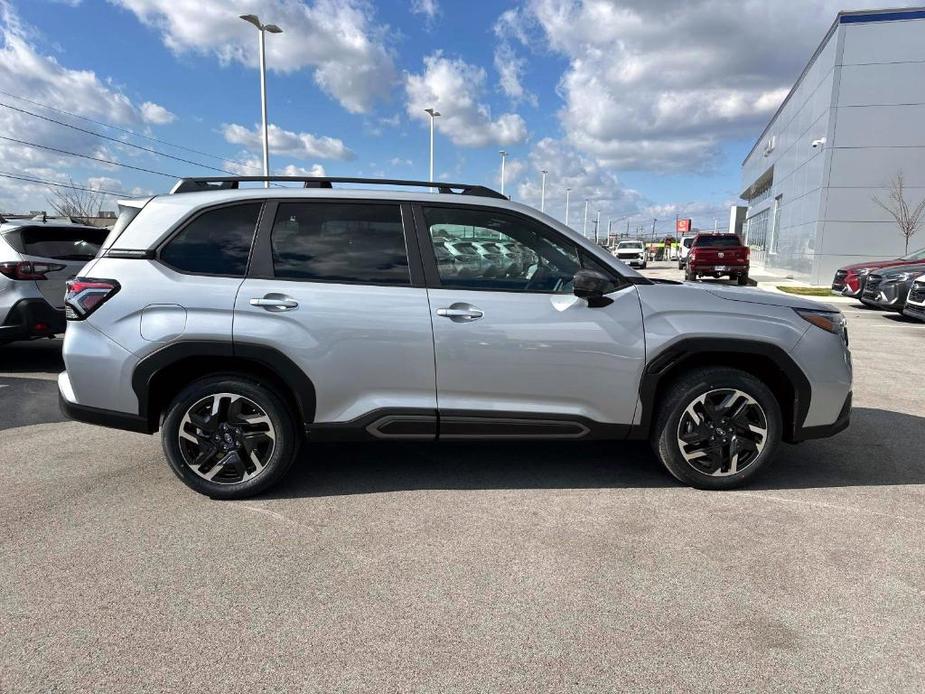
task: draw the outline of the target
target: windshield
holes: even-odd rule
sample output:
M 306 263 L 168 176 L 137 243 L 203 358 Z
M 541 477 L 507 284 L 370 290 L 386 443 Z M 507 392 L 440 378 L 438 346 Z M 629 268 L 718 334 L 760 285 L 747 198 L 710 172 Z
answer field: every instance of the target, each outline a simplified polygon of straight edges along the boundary
M 709 236 L 700 236 L 695 240 L 694 247 L 738 247 L 742 245 L 740 239 L 734 235 L 713 235 Z
M 914 252 L 900 258 L 900 260 L 907 261 L 914 261 L 925 260 L 925 247 Z

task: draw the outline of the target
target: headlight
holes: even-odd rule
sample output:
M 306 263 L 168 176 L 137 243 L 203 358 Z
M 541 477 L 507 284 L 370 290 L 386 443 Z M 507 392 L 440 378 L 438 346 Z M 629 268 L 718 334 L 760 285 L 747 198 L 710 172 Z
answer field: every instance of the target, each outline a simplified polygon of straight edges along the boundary
M 922 273 L 915 271 L 911 271 L 909 272 L 905 272 L 899 273 L 887 279 L 887 281 L 894 282 L 902 282 L 913 279 Z
M 872 271 L 868 268 L 863 268 L 856 271 L 856 275 L 860 277 L 861 277 L 865 276 L 871 272 Z
M 803 309 L 795 308 L 795 312 L 805 320 L 826 331 L 841 336 L 847 345 L 846 319 L 840 311 L 823 311 L 808 309 Z

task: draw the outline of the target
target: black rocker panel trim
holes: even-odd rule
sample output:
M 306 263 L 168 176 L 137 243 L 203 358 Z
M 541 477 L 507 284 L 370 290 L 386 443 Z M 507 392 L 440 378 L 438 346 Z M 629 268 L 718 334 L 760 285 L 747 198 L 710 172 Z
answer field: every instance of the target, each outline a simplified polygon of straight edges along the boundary
M 437 435 L 438 417 L 436 409 L 418 408 L 383 408 L 375 410 L 355 419 L 344 422 L 316 423 L 305 426 L 309 441 L 329 441 L 410 440 L 435 440 Z
M 739 338 L 689 338 L 683 339 L 667 348 L 648 363 L 642 376 L 639 393 L 642 407 L 640 423 L 633 428 L 630 438 L 647 438 L 654 416 L 654 408 L 661 381 L 667 374 L 694 357 L 712 353 L 729 353 L 760 356 L 770 359 L 789 381 L 794 393 L 792 430 L 785 433 L 784 439 L 790 442 L 802 440 L 802 425 L 809 409 L 811 398 L 811 386 L 805 374 L 786 351 L 774 345 L 762 341 Z
M 154 431 L 145 417 L 72 403 L 59 394 L 59 408 L 66 417 L 73 420 L 96 425 L 140 433 L 150 434 Z
M 300 368 L 278 350 L 263 345 L 214 341 L 179 341 L 168 345 L 144 357 L 135 368 L 132 379 L 132 386 L 139 402 L 139 416 L 153 424 L 152 431 L 157 429 L 156 419 L 160 413 L 149 411 L 151 387 L 155 377 L 166 369 L 182 361 L 193 358 L 204 358 L 233 359 L 252 363 L 272 372 L 289 388 L 299 409 L 299 413 L 305 426 L 314 420 L 316 401 L 315 390 L 311 381 Z

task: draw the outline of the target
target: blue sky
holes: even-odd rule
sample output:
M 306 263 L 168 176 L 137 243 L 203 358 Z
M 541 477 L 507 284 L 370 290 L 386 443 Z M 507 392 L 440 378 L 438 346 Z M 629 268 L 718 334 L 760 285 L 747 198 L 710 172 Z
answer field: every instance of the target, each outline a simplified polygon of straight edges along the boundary
M 122 143 L 131 142 L 218 167 L 259 174 L 257 36 L 237 15 L 249 12 L 282 26 L 285 34 L 268 37 L 270 123 L 275 126 L 271 167 L 280 172 L 423 178 L 427 177 L 427 104 L 446 114 L 438 122 L 436 168 L 440 178 L 499 186 L 499 148 L 508 151 L 506 191 L 516 199 L 539 205 L 539 169 L 548 168 L 547 211 L 562 217 L 566 187 L 571 188 L 573 227 L 583 198 L 605 217 L 669 229 L 677 213 L 704 227 L 725 223 L 740 187 L 739 164 L 844 3 L 766 2 L 711 0 L 545 0 L 458 2 L 447 0 L 241 0 L 0 0 L 3 52 L 0 73 L 0 101 L 115 137 L 118 142 L 107 141 L 0 107 L 0 135 L 177 175 L 206 175 L 214 171 L 142 152 Z M 1 172 L 136 193 L 165 191 L 172 184 L 168 178 L 77 158 L 0 140 Z M 44 209 L 48 186 L 0 178 L 0 210 Z M 50 111 L 15 97 L 20 97 L 216 156 L 212 159 Z

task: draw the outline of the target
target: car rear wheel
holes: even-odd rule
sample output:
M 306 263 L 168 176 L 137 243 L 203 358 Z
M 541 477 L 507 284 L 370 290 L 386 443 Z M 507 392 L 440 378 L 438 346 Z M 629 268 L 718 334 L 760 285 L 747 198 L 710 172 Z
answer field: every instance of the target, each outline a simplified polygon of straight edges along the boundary
M 242 377 L 228 375 L 208 377 L 195 382 L 179 394 L 170 405 L 162 426 L 162 445 L 171 469 L 189 487 L 212 498 L 237 499 L 249 497 L 264 491 L 282 479 L 294 461 L 300 444 L 291 415 L 279 395 L 266 386 Z
M 740 486 L 755 476 L 772 458 L 781 438 L 782 420 L 779 404 L 770 389 L 754 376 L 740 370 L 718 367 L 709 367 L 695 370 L 676 381 L 662 399 L 653 431 L 652 444 L 657 456 L 669 472 L 679 481 L 701 489 L 730 489 Z
M 747 273 L 743 274 L 737 275 L 737 284 L 740 286 L 744 286 L 748 285 L 749 277 Z

